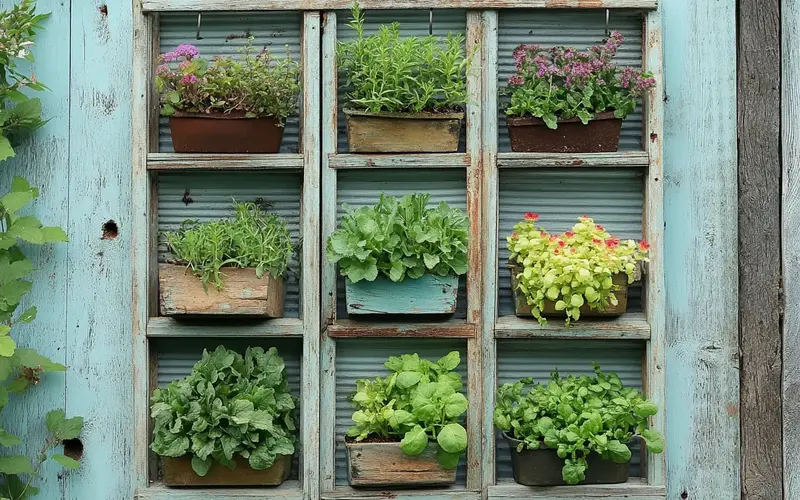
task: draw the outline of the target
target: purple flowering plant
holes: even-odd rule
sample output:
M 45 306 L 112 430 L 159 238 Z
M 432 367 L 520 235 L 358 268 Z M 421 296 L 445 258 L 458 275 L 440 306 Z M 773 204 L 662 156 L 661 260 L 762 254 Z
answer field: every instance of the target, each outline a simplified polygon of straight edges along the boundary
M 541 118 L 550 129 L 556 129 L 559 117 L 565 119 L 578 117 L 585 126 L 597 113 L 613 111 L 616 118 L 622 119 L 635 110 L 637 100 L 656 83 L 651 73 L 629 67 L 618 68 L 613 59 L 624 40 L 623 34 L 613 31 L 603 44 L 581 51 L 571 47 L 558 46 L 545 49 L 538 45 L 522 44 L 513 51 L 517 71 L 509 78 L 506 93 L 511 93 L 511 100 L 505 111 L 508 116 L 530 116 Z
M 254 37 L 250 37 L 246 46 L 242 48 L 238 59 L 219 56 L 210 61 L 201 57 L 197 48 L 190 44 L 181 44 L 175 50 L 159 55 L 156 71 L 156 85 L 161 97 L 161 114 L 169 117 L 177 111 L 193 113 L 244 113 L 247 118 L 274 117 L 282 123 L 291 115 L 297 112 L 298 98 L 301 89 L 299 65 L 287 54 L 285 58 L 274 58 L 266 48 L 255 54 L 252 43 Z

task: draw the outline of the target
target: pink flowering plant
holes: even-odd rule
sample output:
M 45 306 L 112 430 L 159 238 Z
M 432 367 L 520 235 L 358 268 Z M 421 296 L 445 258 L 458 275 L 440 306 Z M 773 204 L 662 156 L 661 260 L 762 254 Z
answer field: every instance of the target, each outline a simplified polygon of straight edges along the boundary
M 604 44 L 581 51 L 571 47 L 558 46 L 546 49 L 536 45 L 522 44 L 514 50 L 513 55 L 516 65 L 516 72 L 509 78 L 506 93 L 511 93 L 511 100 L 505 112 L 510 116 L 530 116 L 541 118 L 550 129 L 556 129 L 559 118 L 579 118 L 585 126 L 597 113 L 613 111 L 616 118 L 622 119 L 635 110 L 637 100 L 656 83 L 651 73 L 628 67 L 618 68 L 613 59 L 625 38 L 618 32 L 612 32 Z
M 199 56 L 198 48 L 189 44 L 181 44 L 173 51 L 160 55 L 156 72 L 156 84 L 161 97 L 162 115 L 171 116 L 177 111 L 193 113 L 244 113 L 246 118 L 274 117 L 282 123 L 291 115 L 297 112 L 298 97 L 301 89 L 299 65 L 289 57 L 287 48 L 287 57 L 280 59 L 275 58 L 265 49 L 255 54 L 250 36 L 247 45 L 240 50 L 240 58 L 216 57 L 211 62 Z
M 551 234 L 537 226 L 538 214 L 526 213 L 523 220 L 515 225 L 513 234 L 507 238 L 508 248 L 511 252 L 509 259 L 513 272 L 518 273 L 518 290 L 524 294 L 533 314 L 543 326 L 547 320 L 541 315 L 546 300 L 554 301 L 556 310 L 566 312 L 566 326 L 580 318 L 580 308 L 585 305 L 596 310 L 603 310 L 610 305 L 617 305 L 618 301 L 614 293 L 620 286 L 613 284 L 613 277 L 620 273 L 627 274 L 629 284 L 634 281 L 637 262 L 648 261 L 649 244 L 643 241 L 623 240 L 614 237 L 588 216 L 581 217 L 571 230 L 561 234 Z

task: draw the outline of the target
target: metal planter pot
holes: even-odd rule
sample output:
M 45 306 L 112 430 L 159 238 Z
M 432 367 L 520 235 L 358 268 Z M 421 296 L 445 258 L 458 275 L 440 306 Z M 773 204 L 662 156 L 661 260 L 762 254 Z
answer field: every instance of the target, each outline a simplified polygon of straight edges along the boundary
M 598 113 L 586 126 L 577 118 L 565 119 L 559 119 L 557 130 L 549 129 L 542 119 L 531 117 L 519 117 L 507 116 L 507 123 L 512 151 L 517 152 L 583 153 L 608 152 L 617 152 L 619 142 L 622 120 L 615 118 L 613 112 Z

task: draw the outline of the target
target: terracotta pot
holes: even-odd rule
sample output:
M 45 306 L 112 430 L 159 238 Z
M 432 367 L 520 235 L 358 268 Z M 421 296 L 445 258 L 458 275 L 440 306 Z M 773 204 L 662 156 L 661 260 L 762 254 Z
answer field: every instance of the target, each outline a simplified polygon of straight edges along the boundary
M 292 457 L 286 455 L 277 457 L 271 467 L 263 470 L 256 470 L 251 468 L 247 460 L 237 455 L 233 458 L 237 466 L 233 471 L 221 464 L 215 463 L 205 476 L 198 476 L 191 467 L 191 455 L 185 455 L 178 458 L 161 457 L 162 469 L 162 480 L 164 485 L 169 486 L 278 486 L 289 477 L 291 471 Z
M 245 118 L 244 113 L 191 113 L 177 112 L 169 119 L 174 152 L 183 153 L 278 153 L 280 148 L 285 127 L 281 126 L 279 121 L 273 117 Z
M 538 450 L 523 449 L 520 453 L 515 450 L 522 441 L 513 438 L 503 433 L 510 448 L 513 476 L 516 483 L 527 486 L 553 486 L 566 484 L 562 477 L 562 468 L 565 461 L 557 456 L 557 451 L 544 447 Z M 613 484 L 624 483 L 628 481 L 630 466 L 630 461 L 623 463 L 617 463 L 610 460 L 604 460 L 598 453 L 592 452 L 587 458 L 588 467 L 585 473 L 585 480 L 577 484 Z
M 417 487 L 446 486 L 454 484 L 456 480 L 456 468 L 450 469 L 443 468 L 437 458 L 438 447 L 437 443 L 430 443 L 420 456 L 408 456 L 401 450 L 399 442 L 345 442 L 348 466 L 348 481 L 351 487 L 372 487 L 376 488 L 393 487 Z
M 586 126 L 577 118 L 565 119 L 559 119 L 557 130 L 549 129 L 542 119 L 531 117 L 522 117 L 506 116 L 512 151 L 519 152 L 585 153 L 606 152 L 616 152 L 618 148 L 622 120 L 615 118 L 613 112 L 604 112 L 596 115 Z
M 588 304 L 584 304 L 580 309 L 581 318 L 585 317 L 589 318 L 598 317 L 617 317 L 623 315 L 626 311 L 627 307 L 628 287 L 628 276 L 624 273 L 619 273 L 613 276 L 612 280 L 614 284 L 619 286 L 619 290 L 614 292 L 618 302 L 617 306 L 610 305 L 604 310 L 591 309 Z M 511 273 L 511 281 L 515 307 L 515 315 L 522 317 L 531 317 L 531 307 L 523 293 L 517 288 L 518 282 L 517 276 L 523 272 L 523 268 L 509 265 Z M 566 317 L 566 311 L 559 311 L 555 309 L 555 302 L 547 299 L 544 302 L 544 307 L 542 311 L 542 315 L 548 317 Z
M 345 109 L 349 150 L 353 153 L 438 153 L 457 152 L 462 121 L 465 113 L 375 113 Z

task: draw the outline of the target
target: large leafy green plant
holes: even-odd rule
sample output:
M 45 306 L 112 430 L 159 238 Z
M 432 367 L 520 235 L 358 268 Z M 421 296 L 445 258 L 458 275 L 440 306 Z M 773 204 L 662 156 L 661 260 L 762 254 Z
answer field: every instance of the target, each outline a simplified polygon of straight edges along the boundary
M 286 223 L 276 214 L 265 213 L 255 202 L 238 203 L 234 201 L 235 216 L 233 220 L 205 222 L 185 221 L 178 231 L 166 234 L 168 246 L 179 261 L 186 264 L 201 280 L 205 289 L 208 282 L 212 282 L 218 290 L 223 288 L 223 267 L 254 267 L 259 278 L 268 273 L 274 277 L 279 277 L 285 274 L 294 249 Z
M 284 362 L 274 347 L 265 352 L 261 347 L 249 347 L 243 356 L 220 345 L 212 354 L 205 350 L 201 359 L 186 378 L 172 382 L 165 388 L 155 390 L 152 397 L 151 414 L 154 426 L 152 448 L 159 456 L 176 458 L 188 454 L 192 456 L 191 466 L 198 475 L 205 476 L 215 462 L 234 470 L 236 466 L 234 460 L 235 455 L 245 458 L 253 469 L 262 470 L 270 467 L 279 456 L 294 455 L 296 436 L 295 414 L 296 400 L 290 393 Z
M 364 13 L 356 2 L 352 10 L 352 19 L 349 25 L 357 35 L 353 41 L 339 43 L 337 60 L 340 69 L 346 76 L 345 85 L 349 108 L 374 112 L 436 112 L 460 110 L 467 100 L 466 73 L 469 63 L 464 52 L 464 36 L 449 34 L 444 41 L 436 36 L 400 38 L 399 23 L 381 26 L 377 34 L 364 35 Z
M 538 214 L 527 213 L 522 221 L 514 226 L 514 233 L 507 238 L 508 248 L 511 252 L 509 259 L 513 272 L 517 273 L 519 290 L 524 294 L 533 314 L 542 325 L 547 323 L 541 312 L 546 300 L 554 301 L 556 310 L 565 311 L 567 316 L 566 323 L 580 319 L 580 307 L 587 303 L 590 308 L 602 310 L 619 302 L 614 294 L 620 287 L 612 283 L 615 274 L 626 273 L 629 283 L 633 282 L 637 261 L 647 261 L 648 242 L 622 241 L 612 236 L 587 216 L 581 217 L 571 230 L 561 234 L 551 234 L 536 225 Z
M 36 217 L 18 213 L 38 196 L 39 190 L 20 177 L 15 177 L 11 186 L 11 191 L 0 198 L 0 411 L 9 403 L 9 394 L 20 394 L 39 384 L 44 374 L 51 372 L 62 372 L 66 369 L 64 365 L 54 362 L 30 348 L 18 347 L 11 335 L 17 325 L 31 322 L 36 318 L 37 310 L 34 305 L 18 312 L 24 298 L 32 289 L 34 283 L 27 279 L 34 271 L 33 263 L 25 256 L 21 243 L 37 245 L 56 242 L 67 242 L 67 237 L 63 230 L 57 227 L 44 227 Z M 26 456 L 8 454 L 8 448 L 23 444 L 20 438 L 0 428 L 0 500 L 25 500 L 39 491 L 33 484 L 45 462 L 50 458 L 68 469 L 79 468 L 79 463 L 74 459 L 53 451 L 65 440 L 77 438 L 82 429 L 83 421 L 81 417 L 66 418 L 65 410 L 53 410 L 46 414 L 45 421 L 49 433 L 39 453 L 32 460 Z
M 421 358 L 416 354 L 390 357 L 384 366 L 391 372 L 389 376 L 373 380 L 363 379 L 357 381 L 357 391 L 351 400 L 356 410 L 352 417 L 355 424 L 348 432 L 349 437 L 358 442 L 371 437 L 394 438 L 400 440 L 401 449 L 406 455 L 415 456 L 422 454 L 431 441 L 438 443 L 437 457 L 444 468 L 455 468 L 467 445 L 466 432 L 460 421 L 467 408 L 468 402 L 461 390 L 462 384 L 461 376 L 454 371 L 460 363 L 460 354 L 454 350 L 434 363 Z
M 434 208 L 427 207 L 431 195 L 419 193 L 405 196 L 400 200 L 382 193 L 377 205 L 351 210 L 345 205 L 348 212 L 342 219 L 340 228 L 329 237 L 327 245 L 327 257 L 329 261 L 339 264 L 340 273 L 354 283 L 363 280 L 374 281 L 380 273 L 399 283 L 406 277 L 416 279 L 427 273 L 443 276 L 465 274 L 467 270 L 467 253 L 468 219 L 462 211 L 449 207 L 444 201 Z
M 517 447 L 517 452 L 525 449 L 538 450 L 544 447 L 556 450 L 559 457 L 563 459 L 562 478 L 569 484 L 575 484 L 585 479 L 589 453 L 597 453 L 603 458 L 619 463 L 628 462 L 632 456 L 628 443 L 635 437 L 643 438 L 650 453 L 662 453 L 665 441 L 659 432 L 648 427 L 648 417 L 657 414 L 657 406 L 644 398 L 640 392 L 632 388 L 625 388 L 616 374 L 605 374 L 594 364 L 595 376 L 563 377 L 554 371 L 548 384 L 536 384 L 529 377 L 516 383 L 507 383 L 498 389 L 494 414 L 494 424 L 508 435 L 522 442 Z

